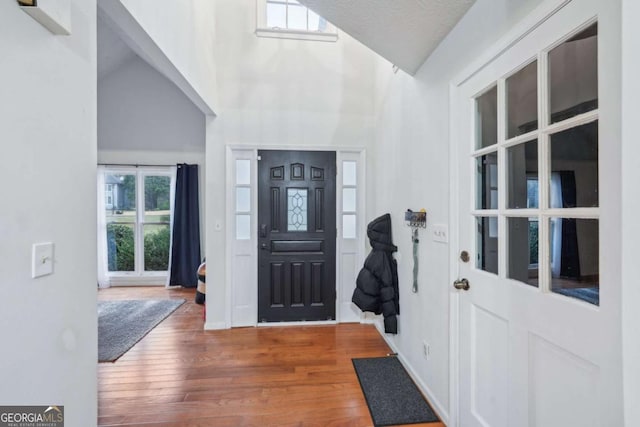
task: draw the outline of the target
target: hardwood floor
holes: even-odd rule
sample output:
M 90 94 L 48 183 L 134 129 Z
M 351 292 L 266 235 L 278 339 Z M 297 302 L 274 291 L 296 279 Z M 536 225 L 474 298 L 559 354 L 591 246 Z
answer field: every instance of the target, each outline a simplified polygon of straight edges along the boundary
M 146 287 L 142 288 L 111 288 L 98 291 L 99 300 L 161 298 L 186 298 L 186 302 L 116 362 L 98 364 L 98 425 L 103 426 L 213 426 L 217 427 L 256 426 L 372 426 L 371 418 L 350 358 L 383 356 L 391 351 L 373 326 L 356 324 L 329 326 L 243 328 L 219 331 L 203 331 L 203 307 L 194 303 L 194 290 L 167 290 L 163 288 Z M 443 423 L 430 423 L 423 426 L 444 427 Z

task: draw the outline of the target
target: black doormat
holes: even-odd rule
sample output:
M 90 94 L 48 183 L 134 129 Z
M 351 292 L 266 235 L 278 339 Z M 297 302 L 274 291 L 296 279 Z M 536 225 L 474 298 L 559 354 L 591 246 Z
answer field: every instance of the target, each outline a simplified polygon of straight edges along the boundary
M 370 358 L 352 359 L 353 364 L 373 420 L 375 426 L 384 426 L 435 422 L 439 420 L 400 362 L 396 357 L 382 357 L 380 358 Z

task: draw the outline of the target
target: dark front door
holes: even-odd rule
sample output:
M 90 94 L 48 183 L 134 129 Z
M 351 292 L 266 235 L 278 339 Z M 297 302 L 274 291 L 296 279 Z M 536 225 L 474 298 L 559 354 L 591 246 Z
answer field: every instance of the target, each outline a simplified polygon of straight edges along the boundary
M 336 152 L 286 151 L 260 151 L 258 195 L 258 243 L 259 247 L 258 296 L 258 322 L 298 321 L 303 320 L 335 320 L 335 296 L 336 190 Z

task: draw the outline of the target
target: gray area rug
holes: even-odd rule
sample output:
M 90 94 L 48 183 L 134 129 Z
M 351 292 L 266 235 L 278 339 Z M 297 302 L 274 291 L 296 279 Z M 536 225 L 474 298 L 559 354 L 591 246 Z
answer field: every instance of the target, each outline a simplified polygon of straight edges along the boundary
M 352 359 L 353 364 L 367 403 L 375 426 L 385 426 L 407 424 L 425 423 L 439 421 L 437 417 L 398 359 L 394 357 L 381 357 L 379 358 L 370 358 Z
M 163 320 L 184 303 L 185 299 L 177 299 L 173 300 L 134 300 L 98 301 L 98 356 L 99 362 L 113 362 L 120 357 Z

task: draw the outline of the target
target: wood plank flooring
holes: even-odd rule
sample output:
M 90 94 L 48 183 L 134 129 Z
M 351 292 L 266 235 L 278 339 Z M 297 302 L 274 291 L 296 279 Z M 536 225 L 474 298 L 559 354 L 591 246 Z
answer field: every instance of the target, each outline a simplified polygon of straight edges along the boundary
M 188 301 L 166 319 L 116 362 L 98 364 L 98 426 L 230 426 L 302 426 L 307 427 L 334 426 L 372 426 L 371 418 L 351 362 L 351 358 L 384 356 L 391 351 L 372 325 L 344 324 L 336 326 L 242 328 L 220 331 L 203 331 L 203 307 L 194 303 L 194 290 L 169 290 L 153 287 L 103 289 L 98 292 L 99 300 L 162 298 L 184 298 Z M 444 427 L 443 423 L 430 423 L 423 426 Z

